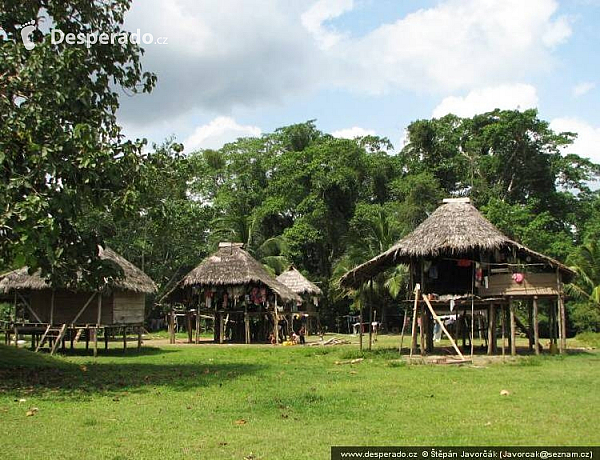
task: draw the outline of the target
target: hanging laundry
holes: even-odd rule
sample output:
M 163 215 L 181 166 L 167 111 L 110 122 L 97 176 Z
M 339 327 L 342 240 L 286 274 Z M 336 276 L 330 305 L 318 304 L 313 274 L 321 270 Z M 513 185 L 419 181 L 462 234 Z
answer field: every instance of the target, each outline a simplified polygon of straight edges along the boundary
M 523 273 L 514 273 L 512 276 L 512 279 L 518 284 L 522 284 L 525 278 L 525 277 Z

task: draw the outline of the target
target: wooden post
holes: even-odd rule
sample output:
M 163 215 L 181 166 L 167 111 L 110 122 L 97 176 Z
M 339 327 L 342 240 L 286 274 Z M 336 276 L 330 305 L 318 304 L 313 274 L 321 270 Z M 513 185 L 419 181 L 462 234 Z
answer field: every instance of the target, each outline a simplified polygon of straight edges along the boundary
M 370 281 L 369 296 L 369 318 L 368 322 L 369 332 L 369 352 L 372 348 L 372 335 L 373 329 L 372 325 L 373 319 L 373 282 L 372 277 Z
M 429 309 L 432 316 L 435 321 L 437 321 L 443 331 L 449 339 L 453 347 L 461 359 L 463 360 L 465 359 L 463 355 L 443 323 L 437 315 L 428 299 L 425 297 L 424 299 L 426 304 Z
M 505 309 L 506 309 L 505 304 L 502 304 L 500 313 L 501 323 L 502 344 L 501 350 L 503 358 L 505 355 L 505 348 L 506 344 L 505 331 L 505 318 L 506 320 Z
M 511 346 L 511 355 L 516 357 L 516 333 L 515 310 L 515 306 L 512 297 L 509 300 L 510 320 L 510 324 Z
M 169 315 L 169 343 L 171 344 L 175 344 L 175 323 L 174 310 L 172 306 L 171 307 Z
M 50 315 L 50 324 L 53 325 L 54 315 L 54 307 L 55 297 L 55 293 L 54 288 L 51 293 Z
M 245 343 L 248 344 L 250 343 L 250 328 L 248 312 L 247 304 L 245 302 L 244 309 L 244 318 L 245 338 Z
M 224 311 L 220 311 L 219 314 L 219 343 L 222 344 L 224 343 L 224 333 L 225 329 L 224 318 Z
M 399 347 L 399 351 L 400 355 L 402 353 L 403 343 L 405 333 L 405 329 L 408 312 L 408 304 L 405 308 L 403 317 L 403 321 L 402 325 L 400 342 Z
M 98 351 L 98 328 L 97 326 L 93 328 L 93 353 L 94 357 L 97 357 Z
M 363 349 L 363 331 L 362 327 L 363 319 L 363 310 L 362 299 L 359 298 L 359 349 L 362 353 Z
M 193 340 L 192 322 L 191 317 L 191 311 L 187 309 L 186 314 L 186 322 L 188 337 L 188 343 L 192 344 Z
M 529 303 L 528 301 L 528 315 L 529 347 L 530 351 L 533 351 L 535 344 L 533 329 L 533 302 Z
M 494 304 L 490 304 L 488 308 L 488 346 L 487 355 L 493 355 L 495 351 L 495 308 Z
M 199 345 L 200 327 L 200 316 L 199 305 L 198 305 L 195 312 L 195 343 Z
M 561 352 L 565 352 L 567 347 L 566 335 L 566 314 L 563 295 L 559 296 L 559 314 L 561 318 Z
M 127 326 L 123 327 L 123 351 L 125 354 L 127 347 Z
M 421 322 L 420 329 L 420 345 L 421 349 L 420 352 L 422 356 L 425 356 L 426 346 L 425 340 L 426 314 L 425 308 L 421 307 L 421 313 L 420 318 Z M 423 299 L 426 299 L 427 294 L 423 295 Z
M 94 331 L 94 357 L 96 357 L 98 352 L 98 335 L 99 327 L 101 323 L 102 301 L 102 296 L 99 291 L 97 297 L 97 320 L 96 327 Z
M 276 342 L 278 345 L 279 341 L 279 326 L 278 318 L 277 297 L 275 293 L 274 310 L 274 335 L 276 339 Z
M 108 350 L 109 347 L 108 332 L 106 328 L 104 330 L 104 342 L 105 350 Z
M 142 345 L 142 326 L 138 326 L 137 329 L 137 336 L 138 334 L 137 343 L 137 347 L 138 353 L 141 349 Z
M 536 355 L 540 355 L 539 331 L 538 301 L 538 297 L 534 295 L 532 303 L 533 326 L 534 344 L 534 350 Z
M 415 289 L 415 297 L 414 304 L 412 321 L 411 342 L 410 353 L 410 357 L 412 357 L 413 353 L 416 353 L 417 339 L 417 321 L 418 307 L 420 291 L 420 284 L 417 283 Z

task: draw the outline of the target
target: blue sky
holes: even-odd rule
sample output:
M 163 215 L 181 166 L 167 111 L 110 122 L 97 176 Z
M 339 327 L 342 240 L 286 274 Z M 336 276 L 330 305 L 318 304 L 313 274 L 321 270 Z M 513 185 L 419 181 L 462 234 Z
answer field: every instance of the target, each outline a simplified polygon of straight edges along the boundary
M 600 1 L 588 0 L 442 0 L 438 1 L 394 0 L 314 0 L 310 1 L 248 0 L 204 1 L 182 0 L 135 0 L 126 20 L 126 28 L 169 38 L 166 45 L 145 45 L 144 68 L 158 74 L 158 85 L 152 95 L 123 96 L 119 118 L 129 137 L 145 137 L 156 143 L 173 134 L 189 151 L 202 148 L 216 148 L 241 136 L 255 136 L 289 124 L 315 119 L 320 130 L 344 137 L 371 133 L 389 138 L 398 150 L 402 147 L 405 127 L 413 120 L 453 113 L 464 117 L 496 108 L 508 109 L 538 107 L 541 116 L 557 131 L 578 131 L 579 138 L 569 150 L 600 162 L 600 115 L 597 109 L 600 92 L 598 53 L 600 46 Z

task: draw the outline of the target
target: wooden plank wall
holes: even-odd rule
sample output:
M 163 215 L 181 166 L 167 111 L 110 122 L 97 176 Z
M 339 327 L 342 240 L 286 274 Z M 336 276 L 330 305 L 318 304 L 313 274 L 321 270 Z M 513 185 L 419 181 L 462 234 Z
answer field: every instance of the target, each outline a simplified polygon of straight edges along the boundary
M 145 296 L 143 293 L 123 292 L 114 292 L 113 324 L 138 324 L 144 322 L 145 304 Z
M 80 293 L 63 290 L 56 290 L 54 297 L 54 324 L 61 324 L 65 323 L 70 324 L 80 310 L 89 299 L 92 293 Z M 32 308 L 44 323 L 50 321 L 51 300 L 52 290 L 44 290 L 42 291 L 32 291 L 30 299 Z M 97 298 L 94 298 L 77 320 L 77 324 L 96 324 L 97 320 Z M 112 296 L 103 296 L 101 318 L 102 324 L 111 324 L 113 316 L 113 301 Z
M 512 278 L 512 273 L 490 275 L 488 282 L 488 288 L 481 287 L 477 290 L 480 296 L 497 296 L 501 295 L 514 296 L 524 296 L 537 295 L 541 296 L 550 295 L 558 295 L 556 273 L 528 273 L 524 274 L 525 277 L 523 283 L 516 283 Z

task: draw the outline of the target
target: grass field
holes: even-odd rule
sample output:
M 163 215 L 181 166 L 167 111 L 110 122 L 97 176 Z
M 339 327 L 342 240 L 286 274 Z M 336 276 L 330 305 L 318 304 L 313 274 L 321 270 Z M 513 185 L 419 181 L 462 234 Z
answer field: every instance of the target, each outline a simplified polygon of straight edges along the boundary
M 355 345 L 328 347 L 293 347 L 209 345 L 144 347 L 141 352 L 113 350 L 94 359 L 80 350 L 67 356 L 56 357 L 0 346 L 0 439 L 2 458 L 187 459 L 328 459 L 331 445 L 600 445 L 600 391 L 600 353 L 592 349 L 564 356 L 521 357 L 515 360 L 476 361 L 476 365 L 453 366 L 433 365 L 407 365 L 398 359 L 395 337 L 381 337 L 373 351 L 360 355 Z M 356 364 L 335 364 L 361 356 L 366 359 Z M 510 391 L 508 396 L 500 396 L 501 389 Z

